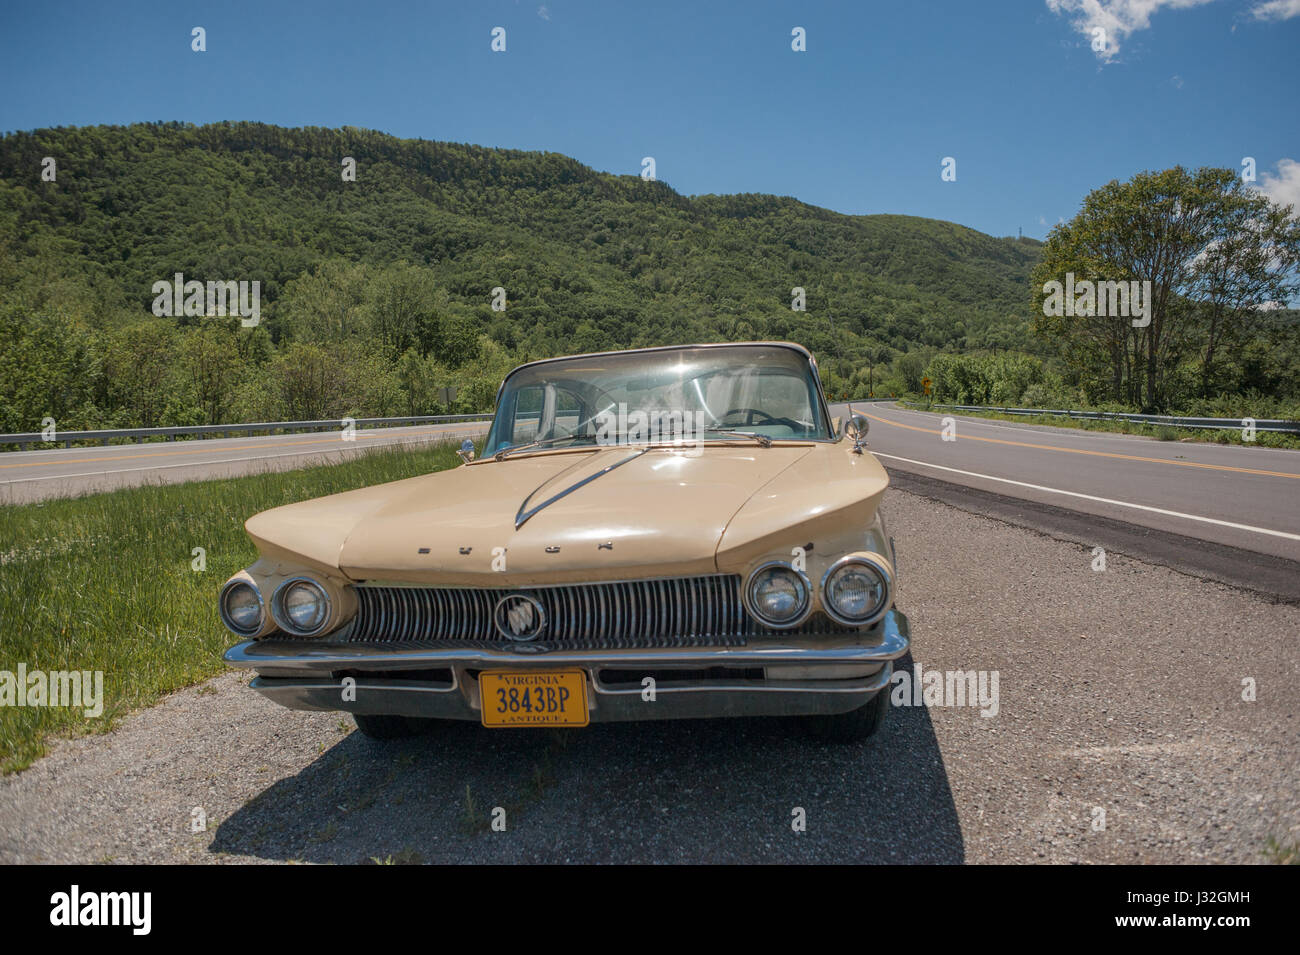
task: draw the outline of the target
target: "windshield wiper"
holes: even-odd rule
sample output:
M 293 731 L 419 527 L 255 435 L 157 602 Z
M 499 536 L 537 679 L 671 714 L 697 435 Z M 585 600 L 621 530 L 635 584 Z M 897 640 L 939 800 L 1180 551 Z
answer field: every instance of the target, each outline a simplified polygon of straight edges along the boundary
M 492 456 L 495 461 L 505 460 L 507 456 L 520 452 L 550 446 L 563 441 L 574 441 L 594 439 L 594 435 L 567 435 L 565 436 L 557 436 L 520 445 L 509 446 L 498 451 Z
M 504 448 L 492 455 L 493 460 L 500 462 L 515 454 L 552 446 L 563 441 L 590 441 L 596 438 L 592 435 L 571 435 L 554 437 Z M 752 440 L 765 448 L 770 448 L 773 442 L 770 436 L 754 432 L 717 428 L 707 428 L 701 433 L 723 435 Z M 673 446 L 684 441 L 690 443 L 689 433 L 683 433 L 674 440 L 662 439 L 658 441 L 646 442 L 629 440 L 612 442 L 611 446 L 634 446 L 644 443 L 654 446 Z
M 760 444 L 763 448 L 770 448 L 772 445 L 772 438 L 768 435 L 752 432 L 718 428 L 705 428 L 704 433 L 733 435 L 754 440 Z

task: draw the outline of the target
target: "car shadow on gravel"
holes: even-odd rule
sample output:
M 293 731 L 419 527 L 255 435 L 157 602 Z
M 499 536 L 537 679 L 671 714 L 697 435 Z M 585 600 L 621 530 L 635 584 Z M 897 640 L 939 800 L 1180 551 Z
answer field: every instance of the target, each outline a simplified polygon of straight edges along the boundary
M 958 863 L 964 860 L 964 844 L 948 779 L 928 712 L 924 707 L 894 707 L 878 736 L 865 744 L 829 744 L 811 738 L 791 719 L 704 720 L 595 724 L 581 731 L 493 732 L 471 723 L 448 722 L 426 738 L 380 743 L 354 731 L 296 774 L 270 785 L 219 825 L 208 851 L 270 860 L 327 863 L 611 862 L 783 862 Z

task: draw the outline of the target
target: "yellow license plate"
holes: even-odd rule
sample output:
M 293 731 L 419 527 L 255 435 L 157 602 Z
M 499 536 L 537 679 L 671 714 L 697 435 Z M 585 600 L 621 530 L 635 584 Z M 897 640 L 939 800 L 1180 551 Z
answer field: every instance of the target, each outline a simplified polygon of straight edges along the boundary
M 487 727 L 519 726 L 530 727 L 585 727 L 589 722 L 586 692 L 586 678 L 583 670 L 559 670 L 555 671 L 486 671 L 479 674 L 479 685 L 482 703 L 482 724 Z

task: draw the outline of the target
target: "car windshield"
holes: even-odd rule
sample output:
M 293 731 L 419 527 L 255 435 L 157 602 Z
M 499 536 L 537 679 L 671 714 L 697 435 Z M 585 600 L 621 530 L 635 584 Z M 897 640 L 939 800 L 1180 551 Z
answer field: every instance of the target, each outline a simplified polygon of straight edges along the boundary
M 826 440 L 832 438 L 818 383 L 807 355 L 782 345 L 736 345 L 655 350 L 574 357 L 524 366 L 506 378 L 484 453 L 491 455 L 530 445 L 554 447 L 625 443 L 740 440 L 751 435 L 767 440 Z

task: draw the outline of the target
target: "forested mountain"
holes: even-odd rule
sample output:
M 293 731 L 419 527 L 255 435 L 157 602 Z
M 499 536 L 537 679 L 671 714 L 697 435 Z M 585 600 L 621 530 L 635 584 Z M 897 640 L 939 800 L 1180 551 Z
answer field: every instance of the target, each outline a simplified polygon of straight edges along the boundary
M 49 415 L 65 428 L 307 415 L 433 412 L 439 385 L 461 386 L 458 410 L 485 404 L 506 366 L 529 357 L 639 345 L 755 338 L 793 339 L 814 348 L 837 384 L 908 353 L 1040 348 L 1030 337 L 1028 276 L 1038 257 L 1039 242 L 988 236 L 955 224 L 906 216 L 848 216 L 767 194 L 684 198 L 663 182 L 599 173 L 565 156 L 397 138 L 371 131 L 223 123 L 201 127 L 167 124 L 52 129 L 4 135 L 0 148 L 0 430 L 33 430 Z M 261 282 L 261 325 L 249 330 L 233 319 L 155 317 L 153 284 L 177 273 L 187 280 Z M 791 289 L 806 289 L 807 312 L 791 310 Z M 495 287 L 505 288 L 505 311 L 490 307 Z M 344 181 L 344 157 L 355 158 L 355 181 Z

